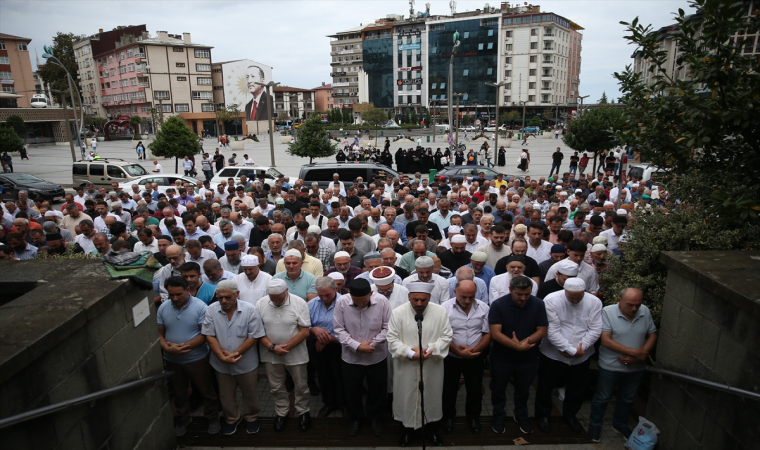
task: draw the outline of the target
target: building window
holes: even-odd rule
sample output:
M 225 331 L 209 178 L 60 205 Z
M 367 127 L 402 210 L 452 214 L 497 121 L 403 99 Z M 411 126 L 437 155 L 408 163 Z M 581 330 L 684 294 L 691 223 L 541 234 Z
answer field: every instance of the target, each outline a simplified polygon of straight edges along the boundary
M 3 92 L 11 93 L 15 93 L 15 89 L 14 86 L 3 86 Z
M 432 83 L 431 85 L 431 89 L 434 90 L 436 89 L 437 85 L 437 83 Z
M 135 64 L 133 63 L 129 63 L 127 67 L 129 72 L 134 72 L 135 70 Z
M 193 91 L 192 94 L 192 98 L 195 100 L 212 100 L 213 98 L 213 92 L 209 91 Z
M 172 106 L 169 104 L 164 104 L 163 106 L 162 104 L 160 109 L 165 113 L 171 113 L 172 111 Z
M 175 111 L 179 113 L 184 112 L 189 112 L 189 105 L 187 104 L 175 104 Z
M 505 63 L 507 64 L 511 64 L 511 57 L 506 57 L 505 59 Z
M 493 29 L 489 29 L 487 35 L 489 36 L 493 36 L 494 31 Z
M 485 74 L 490 75 L 494 74 L 493 73 L 493 69 L 491 68 L 487 68 L 487 73 Z
M 505 102 L 511 102 L 511 96 L 505 96 Z
M 531 36 L 537 36 L 538 34 L 538 29 L 536 28 L 532 28 L 531 31 Z
M 213 89 L 216 90 L 223 90 L 224 88 L 224 86 L 214 86 Z
M 178 63 L 180 62 L 176 63 L 176 67 L 180 68 L 184 68 L 186 66 L 185 63 Z
M 132 86 L 136 86 L 137 84 L 137 80 L 134 76 L 133 78 L 130 78 L 130 83 Z
M 170 94 L 169 91 L 154 91 L 155 100 L 156 99 L 160 100 L 164 99 L 168 99 L 170 98 Z
M 505 70 L 505 77 L 511 77 L 511 70 Z
M 187 77 L 183 76 L 178 76 L 177 79 L 177 81 L 187 81 Z
M 212 78 L 210 77 L 197 77 L 197 84 L 200 85 L 212 85 Z
M 196 64 L 196 71 L 201 72 L 209 72 L 211 71 L 211 67 L 210 64 Z
M 119 73 L 122 74 L 126 73 L 127 71 L 127 66 L 119 66 Z
M 6 50 L 6 46 L 4 41 L 0 41 L 0 50 Z
M 504 86 L 506 90 L 510 90 L 511 88 L 511 83 L 506 83 L 508 84 L 504 84 L 506 85 Z
M 530 58 L 530 62 L 537 62 L 537 56 L 535 55 L 531 55 Z
M 214 112 L 215 108 L 214 109 L 214 104 L 210 103 L 205 103 L 201 105 L 202 111 L 203 112 Z
M 536 42 L 531 42 L 530 45 L 530 49 L 537 49 L 538 47 L 537 48 L 538 43 Z
M 149 105 L 144 105 L 142 106 L 141 107 L 141 112 L 146 113 L 150 112 L 151 106 Z
M 22 42 L 18 42 L 18 50 L 21 51 L 28 51 L 27 44 L 28 43 Z
M 506 35 L 505 37 L 509 38 L 513 37 L 513 32 L 512 30 L 508 30 L 507 32 L 506 30 Z
M 112 55 L 108 57 L 108 63 L 112 63 L 113 61 L 113 57 Z
M 487 49 L 493 49 L 493 42 L 489 42 L 491 43 L 487 43 Z
M 469 32 L 464 32 L 463 35 L 463 39 L 469 38 Z
M 8 56 L 0 56 L 0 64 L 10 64 Z
M 529 82 L 529 89 L 535 89 L 536 87 L 536 83 L 534 82 Z
M 440 89 L 446 89 L 446 84 L 447 83 L 444 82 L 440 83 Z
M 134 49 L 129 49 L 128 51 L 127 49 L 126 56 L 128 57 L 132 57 L 134 54 Z
M 531 76 L 535 76 L 536 74 L 536 69 L 529 69 L 529 75 Z
M 196 49 L 194 53 L 196 58 L 210 58 L 210 50 Z
M 110 75 L 113 76 L 115 75 L 115 69 L 113 68 L 111 69 L 110 70 Z
M 184 52 L 184 48 L 182 47 L 175 47 L 177 46 L 173 47 L 173 52 Z
M 506 44 L 505 46 L 505 50 L 508 51 L 512 51 L 512 44 Z
M 528 98 L 528 102 L 535 102 L 535 95 L 529 95 Z
M 483 43 L 479 43 L 478 46 L 478 50 L 482 50 L 484 49 L 484 45 Z

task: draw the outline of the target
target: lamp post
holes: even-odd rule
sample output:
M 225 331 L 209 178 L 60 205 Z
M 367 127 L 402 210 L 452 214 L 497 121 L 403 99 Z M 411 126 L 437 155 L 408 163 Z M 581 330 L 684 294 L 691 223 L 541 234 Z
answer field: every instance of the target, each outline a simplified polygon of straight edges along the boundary
M 489 82 L 485 82 L 486 85 L 491 86 L 496 88 L 496 97 L 495 116 L 496 114 L 495 123 L 495 132 L 494 155 L 495 160 L 497 156 L 498 143 L 499 131 L 499 121 L 498 106 L 499 104 L 501 87 L 507 84 L 503 79 L 501 82 L 495 83 Z
M 82 131 L 81 127 L 83 122 L 83 116 L 78 121 L 76 110 L 76 103 L 74 97 L 74 86 L 77 86 L 71 75 L 64 65 L 53 55 L 51 47 L 43 46 L 45 52 L 42 56 L 51 63 L 63 69 L 67 76 L 67 80 L 69 88 L 74 114 L 75 128 L 77 131 L 76 138 L 78 147 L 82 148 L 81 135 Z M 83 102 L 78 89 L 76 91 L 80 106 L 80 111 L 83 115 L 82 104 Z M 65 100 L 63 100 L 64 104 Z
M 276 166 L 274 153 L 273 134 L 272 111 L 268 111 L 268 124 L 269 132 L 270 148 L 271 166 L 274 167 Z M 267 83 L 255 82 L 255 84 L 261 86 L 266 87 L 269 102 L 273 102 L 273 98 L 271 94 L 271 88 L 280 85 L 279 81 L 278 83 L 271 81 Z
M 459 101 L 462 96 L 467 95 L 466 93 L 453 93 L 452 95 L 457 98 L 456 99 L 457 105 L 456 104 L 456 109 L 457 119 L 458 119 L 459 119 L 458 114 L 459 116 Z M 458 150 L 458 131 L 460 123 L 459 120 L 458 120 L 457 121 L 457 128 L 455 136 L 455 152 L 457 148 Z
M 526 102 L 524 101 L 519 101 L 518 104 L 522 104 L 523 108 L 522 126 L 522 130 L 523 136 L 525 133 L 525 127 L 526 107 Z
M 66 104 L 63 100 L 62 104 L 64 119 L 64 129 L 67 140 L 68 139 L 70 146 L 72 158 L 72 162 L 77 162 L 76 155 L 71 134 L 71 130 L 68 117 Z M 66 91 L 62 91 L 50 89 L 50 91 L 56 93 L 61 94 L 65 94 Z M 76 120 L 76 111 L 74 111 L 75 118 Z M 79 149 L 82 149 L 81 144 Z M 84 157 L 84 150 L 83 152 L 83 159 Z
M 460 44 L 459 39 L 459 35 L 458 31 L 455 31 L 453 38 L 454 43 L 451 54 L 449 68 L 448 91 L 448 98 L 449 132 L 450 134 L 453 126 L 453 110 L 452 112 L 453 104 L 453 63 L 454 57 L 456 53 L 457 48 Z
M 587 95 L 585 96 L 581 96 L 577 97 L 580 99 L 580 108 L 578 116 L 580 117 L 582 115 L 583 109 L 583 100 L 591 95 Z

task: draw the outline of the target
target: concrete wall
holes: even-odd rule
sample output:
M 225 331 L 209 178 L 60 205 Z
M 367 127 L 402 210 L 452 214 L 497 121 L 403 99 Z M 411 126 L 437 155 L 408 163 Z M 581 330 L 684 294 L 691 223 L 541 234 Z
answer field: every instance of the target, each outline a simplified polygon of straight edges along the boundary
M 657 348 L 657 367 L 750 391 L 760 393 L 760 278 L 760 251 L 711 252 L 667 252 L 660 260 L 669 267 L 665 299 Z M 760 447 L 760 402 L 655 375 L 645 416 L 660 428 L 660 449 L 747 449 Z
M 0 293 L 6 286 L 37 285 L 26 294 L 0 307 L 0 417 L 4 418 L 34 409 L 162 373 L 163 369 L 154 308 L 149 317 L 135 328 L 132 308 L 150 293 L 138 289 L 129 281 L 112 281 L 99 260 L 31 260 L 16 262 L 3 261 L 0 265 Z M 68 409 L 0 430 L 2 448 L 25 449 L 168 449 L 175 447 L 171 407 L 164 380 Z

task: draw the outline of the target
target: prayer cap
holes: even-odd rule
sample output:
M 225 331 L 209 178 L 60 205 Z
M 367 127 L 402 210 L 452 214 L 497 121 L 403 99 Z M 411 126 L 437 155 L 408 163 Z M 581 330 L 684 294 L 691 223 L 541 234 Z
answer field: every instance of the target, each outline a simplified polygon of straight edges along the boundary
M 515 232 L 518 233 L 526 233 L 527 231 L 527 226 L 523 224 L 519 224 L 515 226 Z
M 621 209 L 623 208 L 616 210 L 616 214 L 619 216 L 626 216 L 628 212 L 626 209 Z
M 285 253 L 285 257 L 296 257 L 300 259 L 301 261 L 303 258 L 303 257 L 299 251 L 294 249 L 290 249 Z
M 471 261 L 482 262 L 486 262 L 488 257 L 486 253 L 481 251 L 478 251 L 473 253 L 470 257 Z
M 334 260 L 342 257 L 346 257 L 350 258 L 350 256 L 348 252 L 344 251 L 339 251 L 335 253 L 333 258 Z
M 448 228 L 448 232 L 449 234 L 456 233 L 458 233 L 457 234 L 461 232 L 461 227 L 460 227 L 456 225 L 453 225 Z
M 216 287 L 215 291 L 226 290 L 239 290 L 237 283 L 237 282 L 231 279 L 227 279 L 229 280 L 223 280 L 219 282 L 216 286 Z
M 241 258 L 241 267 L 256 267 L 259 265 L 259 261 L 257 256 L 253 255 L 246 255 Z
M 54 232 L 52 233 L 48 233 L 45 235 L 46 241 L 52 241 L 61 240 L 63 239 L 60 233 L 58 232 Z
M 586 287 L 585 281 L 580 278 L 571 278 L 566 280 L 564 286 L 564 290 L 571 292 L 581 292 L 585 291 Z
M 322 231 L 321 227 L 320 227 L 317 225 L 312 225 L 310 226 L 309 226 L 307 231 L 310 233 L 314 233 L 318 235 L 320 235 Z
M 364 263 L 365 262 L 374 260 L 378 260 L 382 259 L 382 257 L 379 252 L 377 252 L 373 251 L 373 252 L 366 253 L 363 258 Z
M 278 279 L 272 279 L 267 286 L 266 291 L 268 295 L 275 295 L 282 294 L 287 289 L 287 285 L 284 280 Z
M 54 222 L 50 221 L 45 221 L 42 226 L 43 230 L 48 231 L 49 231 L 56 227 L 56 225 Z
M 560 244 L 555 244 L 551 246 L 550 253 L 565 253 L 566 251 L 566 249 L 564 245 Z
M 591 250 L 592 253 L 600 251 L 606 251 L 607 249 L 607 247 L 605 245 L 601 244 L 594 244 Z
M 565 259 L 557 263 L 557 272 L 569 276 L 574 277 L 578 275 L 579 269 L 579 265 L 568 259 Z
M 385 286 L 394 282 L 395 278 L 395 271 L 392 267 L 382 266 L 377 268 L 370 272 L 369 277 L 376 285 Z
M 466 238 L 464 235 L 458 234 L 454 236 L 450 239 L 451 244 L 452 243 L 466 243 Z
M 240 246 L 238 241 L 229 241 L 225 242 L 224 247 L 225 251 L 234 250 L 239 250 Z
M 592 243 L 594 245 L 599 244 L 608 245 L 608 239 L 605 237 L 607 236 L 597 236 L 593 238 Z
M 344 281 L 345 279 L 344 275 L 338 272 L 333 272 L 327 275 L 327 276 L 332 279 L 336 281 Z
M 415 262 L 415 267 L 420 268 L 430 268 L 434 266 L 434 262 L 432 258 L 428 256 L 420 256 Z
M 411 282 L 406 286 L 410 294 L 411 293 L 422 293 L 431 294 L 434 288 L 435 288 L 435 284 L 431 283 L 419 282 Z
M 353 296 L 360 297 L 368 295 L 371 293 L 371 286 L 368 280 L 362 279 L 354 279 L 349 287 L 350 293 Z

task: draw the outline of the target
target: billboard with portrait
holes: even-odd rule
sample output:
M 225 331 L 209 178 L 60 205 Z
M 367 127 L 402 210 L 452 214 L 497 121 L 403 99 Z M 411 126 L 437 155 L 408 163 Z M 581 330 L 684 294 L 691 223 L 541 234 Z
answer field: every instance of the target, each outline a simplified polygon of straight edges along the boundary
M 224 96 L 226 105 L 237 104 L 240 110 L 245 112 L 246 121 L 250 122 L 267 121 L 271 115 L 274 119 L 274 105 L 272 99 L 267 95 L 265 87 L 256 84 L 256 82 L 267 83 L 272 80 L 272 67 L 245 59 L 222 64 L 222 73 L 224 80 Z

